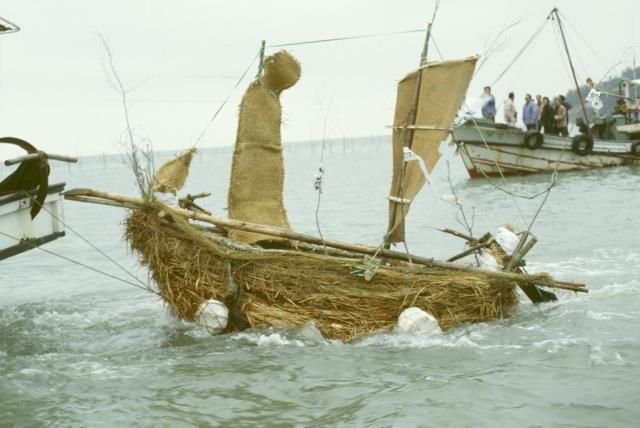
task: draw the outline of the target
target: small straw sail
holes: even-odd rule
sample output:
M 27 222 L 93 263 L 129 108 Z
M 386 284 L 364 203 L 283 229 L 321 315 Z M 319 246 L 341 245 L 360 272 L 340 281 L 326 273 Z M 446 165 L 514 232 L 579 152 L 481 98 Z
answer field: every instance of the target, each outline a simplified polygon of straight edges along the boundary
M 184 152 L 179 156 L 164 163 L 155 174 L 153 179 L 152 190 L 156 192 L 176 194 L 184 185 L 188 176 L 190 165 L 192 158 L 196 152 L 195 147 Z
M 393 174 L 389 200 L 389 220 L 387 244 L 405 241 L 404 221 L 409 209 L 410 203 L 426 182 L 425 171 L 431 171 L 440 157 L 439 150 L 440 143 L 446 139 L 453 121 L 462 103 L 474 70 L 478 56 L 473 56 L 462 60 L 428 63 L 408 75 L 399 82 L 393 132 Z

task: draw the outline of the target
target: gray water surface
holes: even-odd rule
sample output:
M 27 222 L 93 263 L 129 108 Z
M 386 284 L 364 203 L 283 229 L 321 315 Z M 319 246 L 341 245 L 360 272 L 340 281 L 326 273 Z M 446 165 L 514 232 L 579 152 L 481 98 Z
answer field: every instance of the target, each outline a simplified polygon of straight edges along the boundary
M 559 302 L 535 307 L 524 299 L 516 315 L 508 320 L 464 326 L 434 337 L 379 335 L 351 345 L 324 342 L 312 329 L 248 332 L 212 337 L 193 325 L 174 320 L 154 295 L 37 250 L 0 262 L 0 426 L 515 426 L 638 426 L 640 395 L 640 168 L 620 168 L 561 175 L 533 229 L 540 241 L 527 258 L 530 271 L 547 271 L 559 278 L 587 282 L 591 293 L 578 295 L 560 291 Z M 325 178 L 319 220 L 325 237 L 377 245 L 385 230 L 390 173 L 390 147 L 386 138 L 335 142 L 327 148 L 324 159 Z M 413 253 L 444 258 L 463 249 L 462 241 L 434 230 L 438 226 L 462 230 L 456 219 L 457 209 L 439 198 L 451 192 L 447 180 L 447 162 L 467 215 L 475 214 L 474 234 L 480 235 L 508 222 L 525 228 L 541 201 L 517 199 L 520 213 L 512 198 L 483 180 L 467 180 L 459 159 L 446 147 L 447 154 L 434 173 L 434 186 L 421 193 L 412 208 L 408 224 L 408 246 Z M 122 239 L 124 210 L 69 202 L 65 204 L 67 224 L 145 282 L 148 277 Z M 288 145 L 285 151 L 287 171 L 285 197 L 290 221 L 296 230 L 316 234 L 314 177 L 320 161 L 319 144 Z M 135 193 L 132 174 L 116 157 L 82 159 L 78 166 L 57 166 L 51 175 L 71 187 L 89 187 L 123 193 Z M 231 148 L 202 151 L 194 161 L 186 192 L 212 191 L 213 196 L 203 203 L 218 215 L 225 215 Z M 124 279 L 132 279 L 68 230 L 66 236 L 45 248 Z M 507 178 L 506 190 L 531 195 L 545 188 L 550 177 Z M 159 155 L 158 163 L 172 154 Z

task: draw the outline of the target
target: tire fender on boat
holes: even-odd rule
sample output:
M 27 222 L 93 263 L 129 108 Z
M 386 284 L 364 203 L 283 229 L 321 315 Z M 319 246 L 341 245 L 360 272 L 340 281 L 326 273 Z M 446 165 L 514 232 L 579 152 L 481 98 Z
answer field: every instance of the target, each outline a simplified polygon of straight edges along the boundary
M 630 154 L 633 156 L 640 157 L 640 141 L 635 141 L 637 142 L 632 143 L 630 150 Z
M 544 137 L 540 132 L 534 131 L 532 132 L 528 132 L 525 136 L 523 140 L 523 145 L 530 150 L 534 150 L 541 147 L 544 142 Z
M 578 134 L 573 138 L 572 143 L 572 151 L 577 154 L 583 156 L 591 154 L 593 147 L 593 140 L 591 136 L 584 134 Z

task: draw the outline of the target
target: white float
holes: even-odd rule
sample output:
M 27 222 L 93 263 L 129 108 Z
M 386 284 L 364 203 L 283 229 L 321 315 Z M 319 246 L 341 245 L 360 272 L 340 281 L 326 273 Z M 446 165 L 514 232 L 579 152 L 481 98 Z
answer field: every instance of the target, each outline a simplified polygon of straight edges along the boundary
M 420 334 L 433 335 L 442 333 L 437 321 L 432 315 L 417 307 L 411 307 L 404 310 L 399 316 L 396 327 L 396 331 L 401 333 Z
M 508 229 L 504 227 L 499 227 L 497 232 L 495 238 L 497 242 L 507 254 L 511 255 L 515 250 L 521 238 Z
M 496 272 L 502 270 L 502 266 L 500 266 L 495 258 L 490 251 L 483 248 L 480 251 L 477 256 L 478 263 L 480 268 L 485 270 L 492 271 Z
M 207 330 L 211 334 L 219 334 L 227 327 L 229 312 L 227 307 L 221 302 L 215 299 L 208 299 L 201 303 L 196 313 L 195 318 L 196 324 Z

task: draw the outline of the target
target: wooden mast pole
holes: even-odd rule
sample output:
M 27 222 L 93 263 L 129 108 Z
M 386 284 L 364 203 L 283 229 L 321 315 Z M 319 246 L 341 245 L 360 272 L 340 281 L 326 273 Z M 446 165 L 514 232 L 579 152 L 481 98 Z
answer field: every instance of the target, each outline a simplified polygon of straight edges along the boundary
M 557 21 L 564 47 L 568 60 L 579 100 L 582 114 L 585 125 L 587 126 L 589 135 L 592 133 L 589 127 L 589 123 L 586 112 L 585 102 L 581 92 L 580 87 L 576 75 L 575 70 L 568 47 L 562 23 L 559 14 L 558 8 L 557 7 L 552 10 L 551 14 L 554 15 Z
M 437 0 L 435 6 L 431 21 L 428 23 L 426 37 L 423 46 L 423 50 L 421 54 L 420 66 L 424 65 L 427 61 L 429 41 L 430 39 L 432 26 L 435 19 L 436 15 L 439 5 L 439 0 Z
M 264 65 L 264 58 L 266 45 L 266 41 L 262 39 L 261 44 L 261 46 L 259 56 L 259 62 L 258 71 L 256 77 L 256 79 L 260 78 L 261 76 Z

